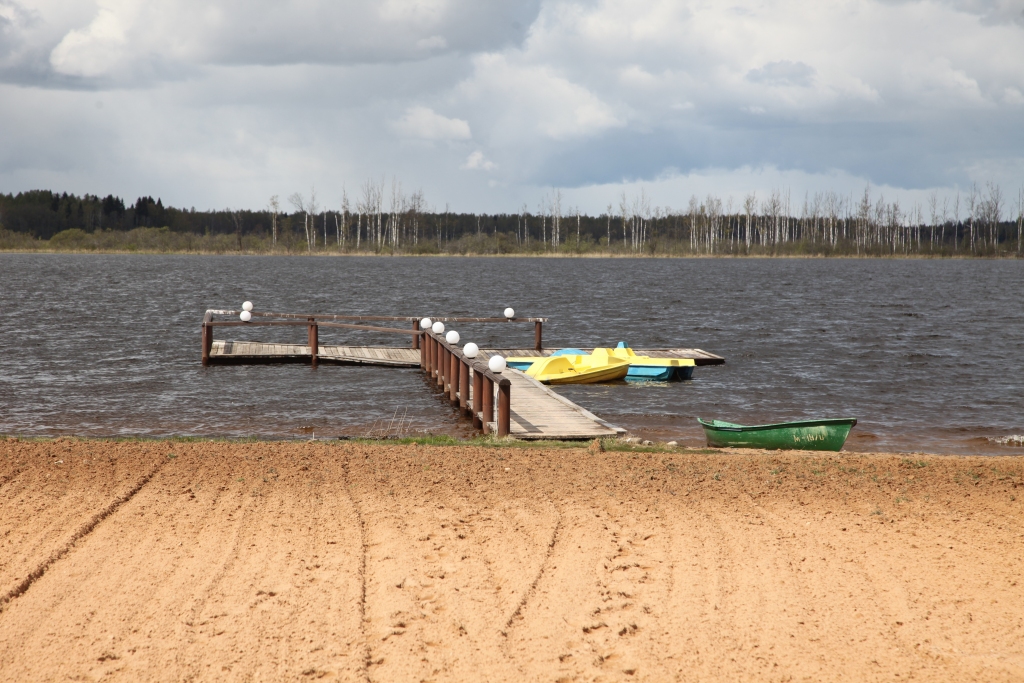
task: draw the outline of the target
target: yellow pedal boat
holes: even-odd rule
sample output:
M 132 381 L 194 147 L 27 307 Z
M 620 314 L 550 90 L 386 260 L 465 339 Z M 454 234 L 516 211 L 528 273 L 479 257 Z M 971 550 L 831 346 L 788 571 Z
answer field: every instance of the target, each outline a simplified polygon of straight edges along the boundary
M 636 355 L 634 351 L 621 342 L 618 347 L 613 349 L 595 349 L 594 354 L 600 353 L 628 361 L 627 381 L 666 381 L 674 379 L 690 380 L 693 374 L 695 363 L 693 359 L 667 358 L 657 358 Z M 552 357 L 508 357 L 507 362 L 510 367 L 526 371 L 534 364 L 554 357 L 574 357 L 578 356 L 589 357 L 590 355 L 579 349 L 563 349 L 555 352 Z
M 594 353 L 590 354 L 552 356 L 538 359 L 526 369 L 526 374 L 545 384 L 583 384 L 613 381 L 625 378 L 629 370 L 629 361 L 608 354 L 609 349 L 595 349 Z

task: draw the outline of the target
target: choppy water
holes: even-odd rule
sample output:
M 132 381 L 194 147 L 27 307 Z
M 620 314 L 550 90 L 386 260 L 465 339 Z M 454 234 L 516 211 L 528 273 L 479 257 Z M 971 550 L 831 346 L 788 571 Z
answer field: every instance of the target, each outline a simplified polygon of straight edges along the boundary
M 229 308 L 251 298 L 260 310 L 411 315 L 497 315 L 509 304 L 522 316 L 550 316 L 544 331 L 546 346 L 602 346 L 625 340 L 635 347 L 698 347 L 727 357 L 726 366 L 697 368 L 693 381 L 658 385 L 607 385 L 564 387 L 558 390 L 602 417 L 642 435 L 696 445 L 703 442 L 696 415 L 750 424 L 830 415 L 859 418 L 847 449 L 947 452 L 1022 453 L 1021 449 L 989 441 L 1024 431 L 1024 262 L 891 260 L 684 260 L 228 257 L 0 254 L 0 433 L 31 435 L 203 435 L 289 438 L 366 433 L 375 427 L 465 435 L 471 432 L 416 370 L 303 365 L 200 367 L 199 325 L 205 308 Z M 486 345 L 532 346 L 532 326 L 463 326 L 463 339 Z M 322 343 L 407 343 L 407 339 L 362 332 L 321 329 Z M 300 342 L 305 330 L 229 329 L 236 338 Z

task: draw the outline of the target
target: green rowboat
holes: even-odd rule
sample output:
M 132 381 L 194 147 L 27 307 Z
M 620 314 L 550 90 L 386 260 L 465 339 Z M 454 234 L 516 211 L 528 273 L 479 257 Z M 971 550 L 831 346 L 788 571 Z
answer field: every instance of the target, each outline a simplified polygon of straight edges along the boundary
M 857 419 L 828 419 L 750 426 L 744 426 L 717 420 L 707 421 L 697 418 L 705 432 L 709 447 L 728 447 L 749 448 L 840 451 L 853 426 L 857 423 Z

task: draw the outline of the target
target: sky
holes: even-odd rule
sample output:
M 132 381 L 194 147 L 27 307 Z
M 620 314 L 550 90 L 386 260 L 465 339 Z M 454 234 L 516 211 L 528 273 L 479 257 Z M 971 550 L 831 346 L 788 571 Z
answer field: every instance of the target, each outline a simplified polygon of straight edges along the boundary
M 532 211 L 561 190 L 563 212 L 598 214 L 643 190 L 656 206 L 679 208 L 710 193 L 741 203 L 748 193 L 787 192 L 794 204 L 819 191 L 901 198 L 904 204 L 998 182 L 1008 199 L 1005 213 L 1015 212 L 1018 189 L 1024 185 L 1024 0 L 846 0 L 812 1 L 504 0 L 0 0 L 0 193 L 42 189 L 134 198 L 151 194 L 169 205 L 205 209 L 266 207 L 271 196 L 314 191 L 325 209 L 340 208 L 344 191 L 354 205 L 366 181 L 400 182 L 403 192 L 422 191 L 430 209 L 488 213 Z

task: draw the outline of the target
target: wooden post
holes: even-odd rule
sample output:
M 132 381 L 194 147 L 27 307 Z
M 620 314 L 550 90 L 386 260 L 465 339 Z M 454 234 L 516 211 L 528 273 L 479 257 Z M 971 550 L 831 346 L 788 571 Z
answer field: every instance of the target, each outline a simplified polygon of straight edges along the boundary
M 417 343 L 419 347 L 420 353 L 420 365 L 421 369 L 426 370 L 427 368 L 427 358 L 426 351 L 427 347 L 426 338 L 423 339 L 421 344 L 418 337 L 422 335 L 417 335 Z
M 439 355 L 438 384 L 444 392 L 445 388 L 447 371 L 447 364 L 448 360 L 447 355 L 447 350 L 442 343 L 438 340 Z
M 497 434 L 500 437 L 508 436 L 510 432 L 510 382 L 507 378 L 499 381 L 498 389 Z
M 427 343 L 427 355 L 428 375 L 433 378 L 433 373 L 436 366 L 436 346 L 433 337 L 428 334 L 425 337 L 425 343 Z
M 202 340 L 202 365 L 205 366 L 209 365 L 210 353 L 211 353 L 213 337 L 213 327 L 204 322 L 202 326 L 201 338 Z
M 420 349 L 420 343 L 419 336 L 421 335 L 414 334 L 412 340 L 412 349 Z M 413 331 L 419 331 L 419 321 L 413 321 L 412 326 Z
M 482 399 L 482 429 L 484 434 L 489 433 L 488 423 L 494 419 L 494 408 L 493 404 L 494 394 L 494 384 L 492 379 L 486 375 L 483 376 Z
M 539 321 L 535 321 L 535 348 L 538 352 L 542 350 L 542 323 Z
M 311 352 L 311 365 L 315 368 L 318 364 L 318 349 L 319 345 L 318 340 L 318 327 L 315 318 L 308 318 L 308 341 Z
M 449 352 L 450 362 L 449 385 L 449 400 L 453 405 L 457 405 L 459 400 L 457 394 L 460 382 L 461 361 L 455 353 Z
M 460 359 L 459 376 L 459 405 L 464 414 L 471 411 L 469 399 L 470 375 L 469 377 L 470 368 L 468 362 L 464 359 Z
M 482 374 L 474 369 L 472 377 L 472 411 L 474 428 L 481 429 L 481 421 L 480 416 L 482 412 L 483 408 L 482 400 L 483 390 Z

